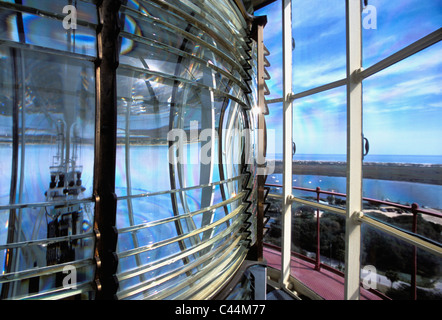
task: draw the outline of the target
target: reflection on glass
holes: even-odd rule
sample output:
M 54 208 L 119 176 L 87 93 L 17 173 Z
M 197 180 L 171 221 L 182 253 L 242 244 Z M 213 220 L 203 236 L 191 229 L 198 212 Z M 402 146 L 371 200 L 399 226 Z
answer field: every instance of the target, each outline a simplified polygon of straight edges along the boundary
M 25 81 L 20 90 L 9 90 L 7 81 L 3 82 L 6 88 L 2 93 L 3 100 L 2 117 L 2 163 L 11 163 L 8 172 L 2 170 L 2 179 L 11 181 L 10 185 L 2 184 L 3 191 L 1 201 L 2 205 L 47 202 L 63 203 L 91 197 L 93 156 L 94 94 L 93 66 L 52 56 L 48 58 L 26 51 L 11 50 L 9 55 L 4 55 L 3 62 L 14 66 L 15 70 L 8 78 L 14 81 Z M 2 244 L 12 241 L 17 242 L 79 234 L 90 231 L 93 220 L 93 209 L 88 203 L 77 203 L 66 207 L 62 205 L 51 205 L 32 208 L 3 210 L 1 218 L 7 228 L 2 231 Z M 3 257 L 2 263 L 5 267 L 5 273 L 81 259 L 91 254 L 92 241 L 77 240 L 13 250 L 9 250 Z M 60 277 L 42 280 L 45 285 L 61 285 Z M 18 295 L 27 293 L 26 286 L 10 286 Z M 20 258 L 20 263 L 10 264 L 11 259 Z M 5 289 L 2 294 L 9 295 Z
M 5 40 L 0 49 L 0 178 L 2 182 L 0 188 L 0 261 L 4 278 L 0 286 L 2 299 L 23 297 L 39 293 L 50 294 L 53 290 L 63 288 L 63 274 L 59 264 L 70 263 L 76 270 L 78 285 L 92 281 L 93 273 L 92 259 L 94 244 L 92 233 L 94 208 L 91 202 L 94 155 L 95 84 L 93 63 L 74 54 L 69 57 L 55 53 L 52 49 L 95 55 L 95 39 L 87 36 L 95 34 L 93 29 L 79 28 L 75 33 L 64 30 L 61 20 L 50 19 L 44 14 L 36 15 L 34 4 L 40 10 L 54 11 L 62 10 L 61 4 L 47 1 L 26 1 L 24 10 L 31 13 L 1 9 L 0 13 L 5 19 L 0 30 L 0 37 Z M 95 6 L 81 6 L 81 16 L 86 19 L 94 14 Z M 48 272 L 41 272 L 43 267 Z

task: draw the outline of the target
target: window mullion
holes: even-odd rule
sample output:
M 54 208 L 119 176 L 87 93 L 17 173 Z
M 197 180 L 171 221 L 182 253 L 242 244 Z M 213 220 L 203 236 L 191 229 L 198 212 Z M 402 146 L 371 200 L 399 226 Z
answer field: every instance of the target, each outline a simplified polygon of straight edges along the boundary
M 281 265 L 281 274 L 280 283 L 281 287 L 286 287 L 290 274 L 291 248 L 291 203 L 290 198 L 292 194 L 292 116 L 292 35 L 291 12 L 291 0 L 284 0 L 282 9 L 283 21 L 283 92 L 284 96 L 283 111 L 283 162 L 284 166 L 283 183 L 283 193 L 282 230 Z
M 362 84 L 361 80 L 358 76 L 362 66 L 361 5 L 361 0 L 347 0 L 346 8 L 347 36 L 346 34 L 347 48 L 347 197 L 346 220 L 345 282 L 344 295 L 345 299 L 359 299 L 360 267 L 360 255 L 361 233 L 360 223 L 357 219 L 358 212 L 362 210 L 362 145 L 363 141 L 362 130 Z

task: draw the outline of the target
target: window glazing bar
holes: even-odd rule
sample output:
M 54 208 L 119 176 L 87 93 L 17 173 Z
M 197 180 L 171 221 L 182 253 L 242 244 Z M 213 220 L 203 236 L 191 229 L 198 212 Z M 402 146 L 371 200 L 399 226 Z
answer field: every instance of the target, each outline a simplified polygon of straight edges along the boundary
M 283 106 L 283 191 L 282 215 L 281 260 L 281 270 L 280 285 L 282 289 L 288 285 L 290 273 L 291 255 L 291 223 L 292 219 L 291 208 L 291 202 L 289 199 L 292 193 L 292 119 L 292 102 L 290 98 L 292 91 L 292 25 L 291 0 L 283 0 L 282 12 L 283 30 L 283 93 L 284 97 Z
M 7 40 L 0 40 L 0 46 L 6 46 L 11 48 L 15 48 L 39 53 L 56 55 L 65 57 L 69 59 L 84 61 L 94 62 L 96 58 L 88 55 L 66 51 L 45 47 L 18 42 L 15 42 Z
M 267 105 L 275 103 L 279 103 L 284 102 L 284 100 L 281 96 L 281 98 L 270 99 L 266 100 L 266 103 Z
M 290 200 L 292 202 L 303 204 L 314 208 L 317 209 L 323 210 L 341 215 L 341 216 L 345 216 L 346 214 L 346 210 L 340 208 L 334 207 L 316 202 L 311 201 L 304 199 L 292 196 L 291 195 Z M 273 197 L 273 195 L 269 193 L 269 197 Z
M 346 0 L 346 31 L 347 53 L 347 193 L 345 247 L 345 274 L 344 297 L 347 300 L 359 300 L 360 295 L 359 291 L 360 281 L 360 262 L 361 228 L 360 223 L 357 219 L 357 213 L 362 211 L 362 145 L 363 141 L 362 136 L 362 82 L 357 76 L 362 66 L 362 40 L 361 15 L 362 9 L 360 0 Z
M 378 220 L 366 215 L 362 212 L 358 212 L 356 216 L 359 221 L 381 231 L 389 234 L 397 238 L 405 241 L 412 245 L 414 245 L 435 255 L 442 256 L 442 244 L 412 232 L 398 228 L 398 227 L 388 224 L 384 221 Z M 346 209 L 335 207 L 292 196 L 291 201 L 295 203 L 299 203 L 313 208 L 331 212 L 346 217 Z M 269 194 L 268 197 L 281 200 L 283 195 L 277 194 Z
M 361 71 L 359 75 L 361 79 L 364 79 L 391 66 L 392 65 L 407 58 L 432 45 L 442 40 L 442 28 L 439 29 L 422 38 L 418 40 L 406 47 L 382 60 L 366 69 Z
M 289 98 L 291 99 L 291 101 L 319 93 L 326 91 L 346 85 L 347 81 L 347 79 L 342 79 L 311 89 L 295 94 L 291 94 Z M 274 99 L 266 100 L 267 105 L 268 104 L 279 103 L 283 102 L 284 98 L 278 98 Z
M 346 79 L 342 79 L 311 89 L 295 94 L 294 93 L 291 97 L 292 101 L 298 99 L 311 95 L 312 95 L 326 91 L 346 85 L 347 81 Z

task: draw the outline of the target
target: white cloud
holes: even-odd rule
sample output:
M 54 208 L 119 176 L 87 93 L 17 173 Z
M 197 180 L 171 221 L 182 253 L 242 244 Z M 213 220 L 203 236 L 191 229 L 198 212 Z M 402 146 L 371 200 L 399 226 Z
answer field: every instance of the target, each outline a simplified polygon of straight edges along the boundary
M 325 2 L 321 0 L 311 0 L 309 1 L 294 1 L 292 6 L 293 18 L 292 24 L 294 28 L 303 27 L 303 28 L 308 27 L 326 26 L 331 24 L 329 22 L 333 21 L 337 19 L 341 19 L 345 17 L 345 2 L 339 0 L 329 1 Z
M 321 61 L 321 63 L 300 64 L 296 64 L 293 69 L 293 82 L 297 92 L 306 90 L 332 82 L 345 78 L 346 74 L 345 57 L 340 56 L 331 57 L 326 61 Z

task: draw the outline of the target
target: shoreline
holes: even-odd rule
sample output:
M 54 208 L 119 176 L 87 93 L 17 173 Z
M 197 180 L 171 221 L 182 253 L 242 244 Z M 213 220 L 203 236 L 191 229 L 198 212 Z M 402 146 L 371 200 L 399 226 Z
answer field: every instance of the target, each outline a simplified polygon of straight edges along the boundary
M 438 164 L 423 164 L 401 163 L 390 163 L 368 162 L 363 162 L 363 178 L 367 179 L 397 181 L 411 182 L 418 183 L 436 185 L 442 185 L 442 165 Z M 292 170 L 292 175 L 312 175 L 338 177 L 346 177 L 347 173 L 347 167 L 346 162 L 318 161 L 293 161 Z M 282 173 L 283 169 L 283 163 L 279 160 L 275 160 L 273 173 Z

